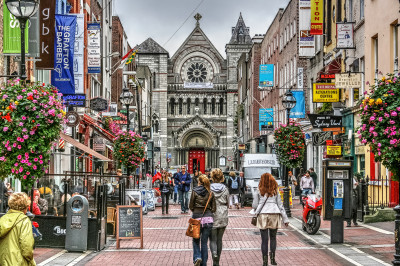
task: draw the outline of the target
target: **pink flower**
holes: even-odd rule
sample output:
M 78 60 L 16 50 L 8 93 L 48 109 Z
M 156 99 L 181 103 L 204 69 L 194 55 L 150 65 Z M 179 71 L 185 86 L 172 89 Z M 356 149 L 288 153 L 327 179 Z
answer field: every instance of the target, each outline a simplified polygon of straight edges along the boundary
M 378 120 L 380 122 L 382 122 L 383 118 L 381 117 L 379 117 Z
M 22 158 L 21 154 L 20 156 L 19 154 L 17 157 L 18 160 L 21 160 Z
M 378 143 L 377 146 L 380 147 L 382 146 L 381 143 Z
M 18 145 L 17 148 L 20 149 L 22 148 L 21 145 Z
M 3 131 L 5 132 L 8 131 L 9 128 L 7 127 L 3 127 Z
M 21 120 L 26 120 L 26 117 L 24 116 L 20 117 L 23 119 Z
M 372 115 L 370 118 L 371 121 L 374 121 L 375 119 L 374 115 L 373 117 Z
M 395 121 L 392 120 L 391 119 L 389 123 L 391 124 L 395 124 Z
M 396 110 L 400 112 L 400 107 L 397 107 Z
M 28 163 L 27 165 L 30 166 L 33 164 L 29 162 Z
M 34 158 L 34 162 L 37 162 L 38 160 L 38 158 Z
M 24 135 L 23 138 L 24 140 L 25 138 L 25 140 L 29 138 L 29 136 L 28 135 Z
M 22 122 L 20 122 L 19 125 L 21 127 L 25 124 Z
M 35 166 L 34 164 L 33 169 L 36 170 L 37 168 L 36 164 Z
M 35 131 L 30 131 L 30 135 L 34 135 L 35 133 Z
M 397 112 L 393 111 L 391 112 L 391 116 L 395 117 L 396 115 L 397 117 Z
M 41 160 L 38 162 L 41 164 L 43 164 L 43 161 Z
M 27 130 L 28 129 L 24 128 L 23 127 L 22 132 L 27 132 Z
M 17 167 L 18 165 L 18 163 L 15 163 L 14 166 Z
M 387 118 L 391 116 L 387 113 L 386 113 L 383 115 Z
M 362 139 L 362 141 L 360 141 L 364 144 L 368 142 L 367 141 L 366 139 Z
M 390 139 L 390 143 L 391 145 L 396 144 L 397 140 L 396 139 L 392 139 L 391 141 Z
M 16 143 L 13 143 L 13 144 L 14 149 L 17 145 Z

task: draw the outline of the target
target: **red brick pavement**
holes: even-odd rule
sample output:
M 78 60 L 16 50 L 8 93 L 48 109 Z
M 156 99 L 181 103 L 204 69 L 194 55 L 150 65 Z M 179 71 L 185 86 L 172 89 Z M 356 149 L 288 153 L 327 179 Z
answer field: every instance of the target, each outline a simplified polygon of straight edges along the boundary
M 63 250 L 61 249 L 43 248 L 35 248 L 34 253 L 34 258 L 36 263 L 38 264 L 48 259 Z

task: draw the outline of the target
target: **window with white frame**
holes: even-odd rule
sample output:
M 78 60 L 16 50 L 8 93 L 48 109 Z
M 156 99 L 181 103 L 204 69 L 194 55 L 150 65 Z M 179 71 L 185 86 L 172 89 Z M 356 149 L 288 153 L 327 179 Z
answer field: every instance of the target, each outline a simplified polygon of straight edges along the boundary
M 397 23 L 393 25 L 392 24 L 393 40 L 392 46 L 393 62 L 393 70 L 397 72 L 398 70 L 398 30 Z
M 294 79 L 293 84 L 297 84 L 297 79 L 298 81 L 297 74 L 297 68 L 296 55 L 293 60 L 294 70 Z
M 372 39 L 373 47 L 373 53 L 374 63 L 375 79 L 378 79 L 378 71 L 379 73 L 378 64 L 378 58 L 379 60 L 378 53 L 378 36 L 376 36 L 376 37 Z
M 360 20 L 364 18 L 364 0 L 360 0 Z
M 296 20 L 296 18 L 293 22 L 294 31 L 293 33 L 294 37 L 297 33 Z

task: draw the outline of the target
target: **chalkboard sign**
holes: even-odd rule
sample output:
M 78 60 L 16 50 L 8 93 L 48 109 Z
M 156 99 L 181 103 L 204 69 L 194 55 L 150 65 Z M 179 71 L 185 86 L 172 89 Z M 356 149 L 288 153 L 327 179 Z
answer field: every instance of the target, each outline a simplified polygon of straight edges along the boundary
M 117 206 L 117 231 L 116 235 L 117 241 L 117 249 L 119 249 L 121 239 L 141 239 L 141 248 L 143 248 L 143 235 L 142 210 L 142 206 L 138 205 L 127 205 L 125 206 Z

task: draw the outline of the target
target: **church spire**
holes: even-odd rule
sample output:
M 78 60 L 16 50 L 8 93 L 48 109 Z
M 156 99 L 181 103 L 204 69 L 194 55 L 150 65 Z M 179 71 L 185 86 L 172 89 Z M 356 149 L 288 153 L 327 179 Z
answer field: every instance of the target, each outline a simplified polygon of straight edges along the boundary
M 252 43 L 250 35 L 250 28 L 246 27 L 245 23 L 242 16 L 242 15 L 241 11 L 237 22 L 236 27 L 232 27 L 232 36 L 230 41 L 229 44 L 250 44 Z

